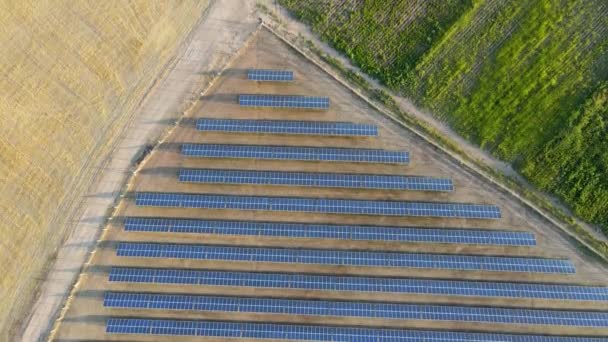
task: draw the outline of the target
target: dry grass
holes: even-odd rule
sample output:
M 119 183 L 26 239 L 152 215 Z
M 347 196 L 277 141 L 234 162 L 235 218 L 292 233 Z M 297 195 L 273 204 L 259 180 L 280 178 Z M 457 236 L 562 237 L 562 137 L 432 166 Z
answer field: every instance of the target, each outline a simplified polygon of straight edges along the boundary
M 107 155 L 113 143 L 141 100 L 201 15 L 208 4 L 206 0 L 164 1 L 2 1 L 0 5 L 0 95 L 0 250 L 0 330 L 0 340 L 7 340 L 9 330 L 25 312 L 52 256 L 64 238 L 70 225 L 67 221 L 85 190 L 91 183 L 99 164 Z

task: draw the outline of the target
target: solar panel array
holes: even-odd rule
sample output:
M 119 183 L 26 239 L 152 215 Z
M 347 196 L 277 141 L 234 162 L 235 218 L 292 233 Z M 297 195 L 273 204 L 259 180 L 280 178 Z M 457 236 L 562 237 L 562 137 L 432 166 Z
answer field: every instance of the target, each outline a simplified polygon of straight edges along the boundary
M 306 109 L 329 109 L 330 101 L 328 97 L 317 97 L 293 95 L 279 95 L 257 94 L 241 94 L 239 97 L 239 105 L 245 107 L 260 107 L 283 108 Z
M 281 70 L 259 69 L 248 69 L 248 79 L 258 81 L 294 81 L 294 76 L 293 71 L 287 70 Z
M 112 267 L 109 277 L 110 282 L 150 283 L 155 284 L 175 284 L 209 286 L 233 286 L 263 288 L 336 291 L 376 292 L 381 293 L 400 293 L 430 295 L 441 295 L 475 297 L 532 298 L 539 299 L 554 300 L 597 301 L 608 302 L 608 287 L 597 287 L 528 283 L 521 283 L 443 280 L 429 279 L 351 276 L 320 275 L 285 273 L 220 271 L 179 269 Z
M 182 155 L 189 157 L 255 159 L 282 160 L 319 161 L 344 162 L 367 163 L 406 164 L 409 162 L 409 153 L 405 151 L 392 151 L 373 149 L 340 148 L 318 147 L 282 146 L 246 145 L 220 144 L 183 144 L 181 149 Z
M 454 218 L 497 219 L 501 216 L 499 207 L 490 205 L 426 202 L 357 200 L 313 198 L 255 196 L 220 195 L 172 193 L 136 192 L 136 205 L 141 206 L 218 209 L 259 210 L 272 211 L 295 212 L 308 212 L 334 214 L 346 214 L 400 216 L 439 217 Z
M 209 131 L 230 132 L 249 133 L 272 134 L 307 135 L 334 136 L 352 136 L 357 137 L 374 136 L 378 136 L 378 130 L 376 126 L 367 124 L 358 124 L 346 122 L 306 121 L 284 120 L 256 120 L 234 119 L 218 119 L 202 118 L 197 120 L 196 127 L 198 131 Z
M 130 334 L 219 337 L 320 341 L 352 341 L 545 342 L 596 342 L 604 339 L 553 336 L 556 327 L 568 327 L 568 334 L 582 331 L 591 335 L 608 327 L 608 311 L 596 308 L 608 301 L 608 287 L 571 285 L 552 283 L 575 274 L 574 264 L 567 259 L 514 256 L 489 256 L 489 250 L 521 252 L 537 243 L 533 233 L 493 229 L 364 225 L 357 225 L 354 216 L 349 216 L 346 224 L 283 222 L 230 220 L 151 217 L 125 217 L 124 230 L 131 233 L 208 234 L 203 236 L 184 235 L 180 238 L 217 238 L 221 236 L 235 236 L 225 245 L 164 243 L 164 234 L 141 235 L 159 243 L 118 241 L 115 252 L 120 261 L 143 267 L 110 267 L 109 280 L 115 288 L 128 286 L 130 292 L 104 292 L 103 306 L 112 309 L 130 309 L 121 313 L 133 316 L 132 309 L 264 314 L 258 319 L 286 321 L 266 314 L 301 316 L 357 318 L 364 324 L 370 319 L 383 319 L 383 328 L 356 327 L 327 325 L 324 319 L 320 325 L 136 318 L 110 318 L 105 325 L 107 334 Z M 379 223 L 386 216 L 474 219 L 500 219 L 502 211 L 495 205 L 441 202 L 321 198 L 155 192 L 135 192 L 135 205 L 143 207 L 248 210 L 271 212 L 355 215 L 375 215 Z M 283 186 L 326 188 L 445 192 L 454 191 L 452 179 L 414 176 L 352 173 L 353 165 L 336 165 L 349 168 L 348 173 L 192 168 L 180 168 L 177 177 L 180 182 L 209 184 Z M 187 157 L 408 165 L 410 152 L 365 148 L 183 143 L 180 155 Z M 201 118 L 196 121 L 196 131 L 310 136 L 319 139 L 329 136 L 360 138 L 379 136 L 375 125 L 346 122 L 252 119 Z M 238 100 L 241 107 L 326 110 L 331 106 L 329 97 L 264 94 L 239 94 Z M 399 243 L 468 245 L 466 253 L 459 249 L 457 254 L 389 252 L 379 243 L 366 244 L 370 250 L 349 250 L 348 241 L 369 241 Z M 485 333 L 384 328 L 404 324 L 398 320 L 449 322 L 448 327 L 467 322 L 471 330 L 505 329 L 509 331 L 530 331 L 530 325 L 545 335 Z M 292 239 L 330 239 L 342 246 L 338 249 L 275 247 L 266 247 L 268 241 L 256 237 Z M 248 69 L 248 80 L 285 82 L 295 80 L 291 70 Z M 258 289 L 282 293 L 282 298 L 273 298 L 217 295 L 226 289 L 254 291 Z M 507 281 L 461 280 L 466 271 L 477 277 L 493 273 L 495 277 L 513 277 Z M 415 274 L 417 278 L 374 276 L 382 268 Z M 152 268 L 160 259 L 172 259 L 184 268 Z M 524 273 L 541 275 L 546 283 L 517 282 Z M 421 296 L 438 296 L 432 302 L 441 304 L 403 303 L 412 295 L 420 301 Z M 392 302 L 362 301 L 357 297 L 379 293 Z M 452 279 L 422 278 L 417 273 L 431 270 Z M 485 246 L 484 255 L 475 255 L 474 245 Z M 533 308 L 514 308 L 513 298 Z M 196 262 L 215 269 L 192 269 Z M 257 272 L 256 267 L 268 267 L 279 270 Z M 296 291 L 306 291 L 306 299 L 296 297 Z M 161 293 L 140 292 L 153 286 Z M 244 239 L 250 246 L 230 245 Z M 579 309 L 546 309 L 571 305 Z M 348 300 L 329 299 L 337 293 Z M 227 320 L 239 320 L 239 315 L 229 314 Z M 227 270 L 234 267 L 243 268 L 247 271 Z M 314 241 L 291 240 L 294 244 Z M 179 294 L 167 293 L 177 288 Z M 213 290 L 215 295 L 201 294 Z M 188 289 L 200 294 L 187 294 Z
M 367 341 L 371 342 L 424 341 L 461 342 L 602 342 L 605 338 L 547 336 L 543 335 L 519 335 L 422 330 L 406 330 L 371 328 L 309 325 L 215 321 L 170 320 L 129 318 L 112 318 L 107 321 L 106 332 L 110 334 L 136 334 L 214 337 L 227 338 L 296 340 L 303 341 L 327 341 L 338 342 Z
M 196 233 L 201 234 L 236 235 L 245 235 L 302 238 L 317 238 L 351 240 L 389 241 L 402 242 L 418 242 L 518 246 L 532 246 L 536 244 L 535 236 L 528 232 L 446 228 L 389 227 L 375 226 L 341 225 L 289 223 L 242 221 L 178 219 L 161 218 L 127 217 L 125 221 L 125 230 L 136 232 Z
M 121 242 L 116 249 L 117 256 L 126 257 L 191 259 L 281 263 L 360 266 L 381 267 L 416 268 L 446 269 L 480 271 L 523 272 L 544 273 L 574 273 L 574 266 L 568 260 L 521 257 L 504 257 L 436 254 L 381 252 L 305 249 L 294 249 L 206 245 Z
M 179 181 L 184 182 L 223 184 L 281 185 L 315 187 L 348 188 L 361 188 L 395 190 L 438 191 L 453 191 L 453 185 L 451 179 L 414 176 L 384 175 L 354 174 L 326 173 L 300 172 L 273 171 L 230 170 L 224 169 L 179 169 Z
M 200 311 L 210 311 L 283 314 L 323 316 L 340 316 L 408 320 L 458 321 L 472 322 L 511 324 L 536 324 L 565 326 L 608 327 L 608 312 L 496 308 L 448 305 L 436 305 L 339 301 L 287 299 L 248 297 L 238 297 L 195 295 L 163 294 L 123 292 L 106 292 L 104 296 L 104 306 L 115 308 L 158 309 Z

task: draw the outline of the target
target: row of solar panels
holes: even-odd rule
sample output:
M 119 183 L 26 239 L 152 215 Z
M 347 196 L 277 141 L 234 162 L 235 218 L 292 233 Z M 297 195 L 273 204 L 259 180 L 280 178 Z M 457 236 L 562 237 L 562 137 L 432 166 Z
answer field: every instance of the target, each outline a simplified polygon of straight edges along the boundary
M 285 120 L 261 120 L 239 119 L 218 119 L 202 118 L 197 120 L 196 127 L 198 131 L 211 132 L 231 132 L 248 133 L 271 134 L 306 135 L 337 136 L 351 136 L 355 137 L 368 136 L 378 136 L 378 130 L 376 126 L 367 124 L 358 124 L 347 122 L 309 121 Z
M 427 269 L 461 270 L 499 272 L 520 272 L 543 273 L 570 274 L 575 272 L 573 264 L 568 260 L 531 257 L 517 257 L 439 254 L 338 250 L 277 248 L 207 245 L 128 242 L 119 242 L 115 254 L 120 257 L 158 258 L 252 262 L 273 263 L 310 264 L 321 265 L 381 267 Z
M 354 240 L 397 242 L 420 242 L 454 244 L 468 244 L 518 246 L 536 246 L 536 239 L 532 233 L 520 231 L 487 230 L 477 229 L 439 228 L 373 226 L 295 223 L 217 220 L 132 217 L 126 217 L 124 224 L 125 230 L 135 232 L 193 233 L 200 234 L 233 235 L 244 235 L 278 237 Z
M 238 97 L 239 105 L 243 107 L 255 107 L 278 108 L 309 109 L 322 110 L 329 109 L 330 101 L 328 97 L 305 96 L 295 95 L 282 95 L 260 94 L 240 94 Z
M 282 185 L 342 188 L 360 188 L 394 190 L 444 191 L 453 191 L 453 184 L 451 179 L 414 176 L 386 175 L 332 173 L 302 172 L 274 171 L 261 171 L 222 169 L 179 169 L 179 182 L 223 184 L 246 184 L 269 185 Z
M 111 308 L 146 309 L 158 309 L 188 311 L 203 311 L 278 314 L 317 316 L 332 316 L 408 320 L 452 321 L 486 323 L 599 327 L 608 327 L 608 312 L 530 309 L 520 309 L 492 307 L 445 305 L 413 304 L 382 302 L 362 302 L 322 300 L 284 299 L 276 298 L 191 295 L 126 292 L 106 292 L 104 296 L 104 306 Z
M 575 286 L 571 285 L 503 282 L 448 280 L 406 278 L 323 275 L 315 274 L 224 271 L 181 269 L 112 267 L 109 276 L 109 282 L 164 284 L 210 286 L 232 286 L 258 288 L 311 290 L 371 292 L 376 293 L 390 293 L 476 297 L 557 300 L 592 301 L 608 302 L 608 287 Z
M 294 81 L 294 75 L 293 71 L 287 70 L 258 69 L 249 69 L 247 74 L 249 80 L 262 81 Z
M 306 325 L 213 321 L 170 320 L 127 318 L 110 318 L 106 324 L 106 332 L 110 334 L 135 334 L 158 335 L 191 336 L 226 338 L 261 339 L 304 341 L 359 342 L 404 342 L 408 341 L 465 342 L 597 342 L 606 341 L 606 338 L 576 337 L 564 337 L 540 335 L 518 334 L 471 333 L 463 332 L 423 330 L 407 330 L 334 326 Z
M 178 193 L 145 192 L 136 192 L 135 197 L 135 203 L 139 206 L 211 209 L 226 209 L 287 212 L 306 212 L 330 214 L 344 214 L 367 215 L 400 216 L 429 217 L 487 219 L 497 219 L 501 217 L 500 209 L 493 205 L 486 205 L 454 203 L 400 201 L 359 200 L 291 197 L 252 196 Z
M 314 147 L 292 146 L 254 145 L 218 144 L 193 144 L 188 143 L 182 144 L 181 151 L 182 155 L 189 157 L 222 158 L 234 158 L 257 159 L 280 160 L 323 161 L 370 163 L 405 164 L 409 163 L 409 153 L 406 151 L 392 151 L 376 149 L 346 148 Z

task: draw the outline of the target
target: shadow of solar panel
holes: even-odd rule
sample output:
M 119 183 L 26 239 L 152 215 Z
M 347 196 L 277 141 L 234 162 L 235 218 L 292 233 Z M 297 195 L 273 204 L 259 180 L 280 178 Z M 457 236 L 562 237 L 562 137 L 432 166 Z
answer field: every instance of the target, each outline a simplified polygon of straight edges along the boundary
M 115 255 L 122 257 L 167 258 L 259 262 L 361 266 L 433 269 L 447 269 L 481 271 L 549 273 L 575 273 L 574 266 L 568 260 L 525 257 L 505 257 L 435 254 L 355 251 L 339 250 L 297 249 L 226 246 L 181 244 L 167 244 L 119 242 Z
M 434 305 L 369 302 L 314 300 L 242 297 L 143 293 L 123 292 L 105 292 L 104 297 L 104 307 L 121 308 L 178 310 L 226 312 L 287 314 L 296 315 L 360 317 L 373 318 L 407 320 L 452 321 L 531 325 L 546 325 L 596 327 L 608 327 L 608 312 L 525 309 L 447 305 Z
M 268 323 L 256 323 L 225 321 L 206 321 L 130 318 L 110 318 L 106 325 L 106 333 L 111 334 L 173 335 L 178 336 L 199 336 L 229 338 L 294 340 L 343 342 L 362 341 L 378 342 L 415 341 L 472 342 L 600 342 L 605 338 L 576 337 L 570 336 L 517 335 L 486 333 L 475 333 L 444 331 L 420 330 L 407 330 L 317 325 L 303 325 Z
M 306 212 L 317 213 L 398 216 L 443 217 L 456 218 L 497 219 L 501 216 L 499 207 L 491 205 L 427 202 L 358 200 L 288 197 L 248 196 L 199 194 L 136 192 L 136 205 L 143 206 L 189 208 L 220 209 L 253 210 L 291 212 Z
M 244 235 L 278 237 L 353 240 L 390 241 L 401 242 L 418 242 L 460 244 L 500 245 L 513 246 L 532 246 L 536 244 L 535 236 L 528 232 L 471 229 L 440 228 L 397 227 L 375 226 L 313 224 L 266 222 L 212 220 L 175 219 L 163 218 L 127 217 L 125 221 L 125 231 L 208 234 L 227 235 Z
M 286 70 L 257 69 L 248 69 L 248 79 L 258 81 L 280 81 L 284 82 L 289 81 L 294 81 L 294 75 L 292 71 Z
M 231 158 L 285 160 L 316 161 L 350 162 L 361 163 L 372 163 L 405 164 L 409 163 L 409 153 L 406 151 L 392 151 L 373 149 L 341 148 L 317 147 L 285 146 L 245 145 L 221 144 L 182 144 L 181 154 L 185 156 L 190 157 L 221 158 Z
M 109 276 L 109 281 L 114 282 L 194 285 L 203 286 L 236 286 L 261 288 L 367 292 L 386 293 L 399 293 L 431 295 L 478 297 L 523 298 L 553 300 L 595 301 L 608 301 L 608 287 L 600 287 L 527 283 L 517 283 L 426 279 L 322 275 L 285 273 L 247 272 L 180 269 L 112 267 Z
M 298 172 L 268 171 L 235 170 L 219 169 L 179 169 L 179 182 L 223 184 L 279 185 L 313 187 L 348 188 L 356 188 L 423 191 L 453 191 L 453 184 L 450 179 L 413 176 L 387 175 L 353 174 Z
M 378 130 L 376 126 L 367 124 L 358 124 L 346 122 L 303 121 L 281 120 L 252 120 L 230 119 L 212 119 L 205 118 L 197 120 L 196 126 L 197 130 L 202 131 L 236 132 L 243 133 L 276 134 L 303 135 L 340 136 L 378 136 Z
M 239 105 L 245 107 L 261 107 L 282 108 L 305 109 L 325 110 L 330 108 L 330 99 L 327 97 L 317 97 L 293 95 L 281 95 L 259 94 L 241 94 L 239 97 Z

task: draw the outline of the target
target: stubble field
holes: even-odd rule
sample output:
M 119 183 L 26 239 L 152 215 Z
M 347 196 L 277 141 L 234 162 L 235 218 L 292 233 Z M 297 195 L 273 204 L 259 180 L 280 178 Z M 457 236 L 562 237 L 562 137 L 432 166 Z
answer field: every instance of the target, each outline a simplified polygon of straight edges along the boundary
M 80 198 L 95 176 L 100 163 L 106 156 L 141 100 L 202 14 L 209 1 L 194 0 L 181 2 L 63 1 L 0 1 L 0 42 L 3 47 L 0 57 L 0 189 L 0 303 L 0 340 L 9 340 L 9 330 L 29 307 L 37 286 L 41 283 L 51 259 L 70 227 L 69 217 L 76 209 Z

